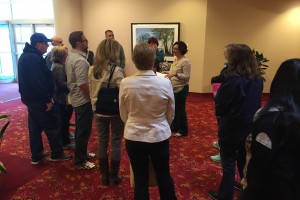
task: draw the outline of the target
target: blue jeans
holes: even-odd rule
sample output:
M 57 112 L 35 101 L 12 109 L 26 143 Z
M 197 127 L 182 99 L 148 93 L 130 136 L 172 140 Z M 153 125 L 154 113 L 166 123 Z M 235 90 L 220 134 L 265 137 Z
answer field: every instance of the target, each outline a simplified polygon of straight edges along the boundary
M 42 135 L 42 131 L 44 131 L 48 139 L 51 151 L 51 158 L 55 158 L 60 157 L 63 153 L 62 141 L 60 135 L 60 128 L 58 120 L 58 115 L 56 110 L 54 106 L 50 111 L 46 111 L 46 103 L 38 102 L 32 103 L 26 103 L 28 110 L 28 126 L 29 132 L 30 148 L 32 156 L 31 155 L 32 161 L 39 161 L 43 156 L 44 147 L 43 146 Z
M 174 93 L 175 103 L 175 114 L 174 119 L 171 126 L 171 130 L 174 131 L 179 132 L 180 134 L 185 136 L 188 135 L 188 126 L 186 110 L 186 100 L 189 90 L 189 85 L 186 85 L 180 92 L 176 93 Z
M 76 130 L 75 131 L 75 156 L 74 154 L 75 160 L 75 165 L 80 165 L 87 161 L 87 148 L 89 139 L 91 134 L 92 126 L 93 114 L 92 107 L 90 102 L 89 102 L 85 104 L 77 107 L 74 107 L 75 115 Z
M 151 160 L 156 174 L 156 176 L 161 200 L 173 200 L 177 199 L 175 195 L 174 183 L 171 176 L 170 172 L 169 163 L 169 140 L 164 141 L 156 143 L 150 143 L 126 140 L 126 148 L 134 174 L 134 180 L 135 184 L 134 193 L 134 200 L 149 200 L 149 156 Z
M 235 161 L 237 161 L 238 169 L 240 177 L 242 177 L 243 169 L 245 162 L 246 154 L 245 149 L 245 145 L 244 143 L 238 144 L 234 144 L 219 140 L 220 150 L 221 162 L 222 166 L 223 174 L 220 186 L 219 187 L 218 193 L 221 200 L 232 200 L 233 198 L 234 191 L 235 175 Z
M 120 161 L 121 159 L 121 146 L 124 130 L 124 124 L 119 115 L 115 116 L 107 117 L 100 117 L 96 115 L 95 114 L 95 119 L 98 131 L 98 152 L 99 158 L 107 158 L 108 156 L 108 146 L 110 133 L 109 135 L 111 129 L 111 151 L 110 159 L 116 161 Z

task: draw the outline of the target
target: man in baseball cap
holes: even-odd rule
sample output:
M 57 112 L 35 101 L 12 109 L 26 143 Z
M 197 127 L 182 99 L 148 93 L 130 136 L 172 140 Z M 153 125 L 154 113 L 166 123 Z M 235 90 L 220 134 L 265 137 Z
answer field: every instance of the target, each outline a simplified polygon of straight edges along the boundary
M 52 73 L 48 68 L 45 60 L 42 55 L 46 53 L 49 46 L 48 42 L 52 42 L 43 33 L 34 33 L 30 38 L 31 44 L 26 43 L 23 52 L 18 61 L 19 89 L 21 100 L 28 108 L 28 121 L 29 141 L 31 153 L 31 164 L 36 165 L 49 156 L 49 153 L 44 151 L 44 147 L 42 137 L 42 130 L 46 134 L 49 144 L 51 152 L 50 155 L 52 161 L 61 161 L 70 160 L 73 156 L 70 154 L 64 154 L 62 140 L 60 136 L 60 131 L 59 120 L 57 116 L 56 109 L 54 109 L 52 100 L 54 91 L 54 82 Z
M 30 37 L 31 45 L 33 45 L 33 46 L 40 42 L 44 42 L 49 43 L 47 42 L 52 42 L 52 40 L 47 38 L 43 33 L 35 33 Z

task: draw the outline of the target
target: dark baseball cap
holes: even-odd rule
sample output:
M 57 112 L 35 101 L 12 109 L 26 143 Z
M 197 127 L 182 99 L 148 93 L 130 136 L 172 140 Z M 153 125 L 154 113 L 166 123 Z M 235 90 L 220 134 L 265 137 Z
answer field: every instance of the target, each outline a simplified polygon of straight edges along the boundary
M 43 33 L 35 33 L 30 37 L 31 45 L 34 45 L 39 42 L 52 42 L 52 40 L 47 38 Z

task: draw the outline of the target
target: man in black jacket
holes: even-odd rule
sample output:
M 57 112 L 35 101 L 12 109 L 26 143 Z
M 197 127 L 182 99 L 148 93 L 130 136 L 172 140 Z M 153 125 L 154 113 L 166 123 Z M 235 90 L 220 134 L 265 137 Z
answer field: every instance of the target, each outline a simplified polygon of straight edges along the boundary
M 41 132 L 44 131 L 49 141 L 51 152 L 51 161 L 60 161 L 72 159 L 72 155 L 64 155 L 61 138 L 60 138 L 58 118 L 54 108 L 52 99 L 54 91 L 54 83 L 51 71 L 47 66 L 43 54 L 47 52 L 48 44 L 51 40 L 41 33 L 34 33 L 30 38 L 31 44 L 26 43 L 23 52 L 18 62 L 19 90 L 22 102 L 28 107 L 28 123 L 30 146 L 32 162 L 33 165 L 38 164 L 50 154 L 44 151 Z

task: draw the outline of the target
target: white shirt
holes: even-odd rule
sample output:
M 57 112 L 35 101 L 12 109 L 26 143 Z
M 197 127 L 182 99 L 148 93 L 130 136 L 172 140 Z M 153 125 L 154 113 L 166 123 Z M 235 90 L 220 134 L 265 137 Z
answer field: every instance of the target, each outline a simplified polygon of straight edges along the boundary
M 139 71 L 134 75 L 123 79 L 120 86 L 119 98 L 120 100 L 120 116 L 125 124 L 124 137 L 129 140 L 153 143 L 163 141 L 169 138 L 171 135 L 170 125 L 174 117 L 175 102 L 174 101 L 174 95 L 171 83 L 169 79 L 157 76 L 152 70 L 146 70 L 142 71 Z

